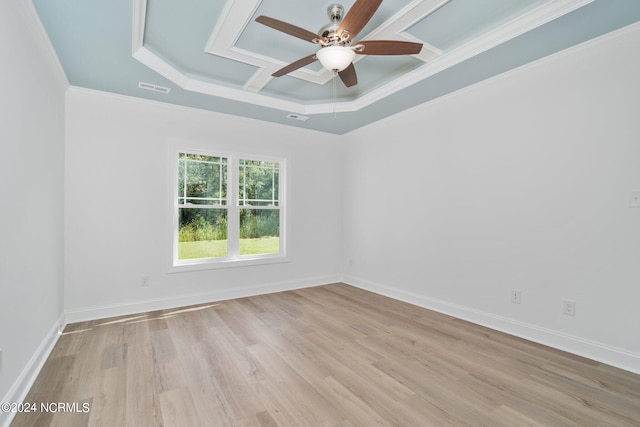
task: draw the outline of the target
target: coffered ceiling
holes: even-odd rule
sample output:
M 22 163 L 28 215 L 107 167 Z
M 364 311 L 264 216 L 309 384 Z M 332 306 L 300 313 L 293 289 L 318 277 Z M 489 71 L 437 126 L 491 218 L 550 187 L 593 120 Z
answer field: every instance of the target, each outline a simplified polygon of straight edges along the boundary
M 153 100 L 341 134 L 628 25 L 640 20 L 640 0 L 385 0 L 359 36 L 359 40 L 384 39 L 419 42 L 424 44 L 421 54 L 406 56 L 376 56 L 358 55 L 354 64 L 358 75 L 358 85 L 347 88 L 317 61 L 286 76 L 274 78 L 270 74 L 289 63 L 316 52 L 320 47 L 254 22 L 257 16 L 264 15 L 316 32 L 330 20 L 325 12 L 331 1 L 254 0 L 91 0 L 33 0 L 34 6 L 50 38 L 71 85 Z M 355 0 L 343 0 L 342 4 L 348 13 Z

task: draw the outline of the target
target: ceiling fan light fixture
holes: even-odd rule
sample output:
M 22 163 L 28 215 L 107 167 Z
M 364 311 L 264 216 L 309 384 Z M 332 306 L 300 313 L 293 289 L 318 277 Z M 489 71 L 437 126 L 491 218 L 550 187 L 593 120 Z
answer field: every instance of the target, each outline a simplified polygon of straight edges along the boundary
M 355 57 L 355 52 L 350 47 L 342 46 L 328 46 L 320 49 L 316 55 L 319 60 L 325 69 L 332 71 L 341 71 L 348 67 Z

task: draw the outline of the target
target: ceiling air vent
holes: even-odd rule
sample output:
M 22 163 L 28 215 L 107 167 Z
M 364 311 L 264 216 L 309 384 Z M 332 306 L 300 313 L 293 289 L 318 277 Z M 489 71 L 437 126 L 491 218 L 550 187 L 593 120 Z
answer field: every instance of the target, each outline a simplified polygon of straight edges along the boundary
M 290 119 L 301 121 L 305 121 L 309 119 L 309 118 L 310 117 L 301 115 L 291 113 L 286 116 L 286 117 Z
M 138 86 L 139 88 L 153 91 L 166 94 L 170 92 L 170 88 L 160 86 L 148 83 L 143 82 L 139 82 Z

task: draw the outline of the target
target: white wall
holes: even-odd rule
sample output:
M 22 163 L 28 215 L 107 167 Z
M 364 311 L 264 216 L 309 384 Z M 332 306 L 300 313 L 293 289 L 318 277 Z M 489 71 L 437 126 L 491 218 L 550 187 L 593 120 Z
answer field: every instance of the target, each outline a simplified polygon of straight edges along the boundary
M 67 85 L 45 38 L 32 18 L 36 14 L 30 12 L 30 3 L 19 0 L 3 0 L 0 4 L 0 56 L 3 62 L 0 71 L 0 236 L 0 347 L 2 351 L 0 363 L 0 397 L 4 400 L 20 398 L 30 377 L 37 369 L 38 357 L 46 356 L 46 348 L 56 338 L 56 324 L 63 311 L 63 255 L 64 91 Z M 0 413 L 0 426 L 4 423 L 5 414 Z
M 65 208 L 65 307 L 69 321 L 126 313 L 320 284 L 338 280 L 341 276 L 341 151 L 338 137 L 322 133 L 113 95 L 72 88 L 67 93 L 66 199 Z M 288 157 L 289 193 L 289 253 L 289 263 L 168 274 L 173 183 L 168 178 L 174 162 L 170 148 L 176 142 L 185 147 Z M 141 276 L 150 276 L 150 287 L 140 287 Z
M 640 190 L 640 57 L 636 53 L 640 44 L 640 27 L 628 30 L 564 53 L 348 134 L 345 149 L 344 232 L 345 281 L 615 364 L 640 373 L 640 209 L 630 209 L 630 192 Z M 562 299 L 577 300 L 577 316 L 562 315 Z M 510 303 L 510 290 L 522 290 L 522 304 Z

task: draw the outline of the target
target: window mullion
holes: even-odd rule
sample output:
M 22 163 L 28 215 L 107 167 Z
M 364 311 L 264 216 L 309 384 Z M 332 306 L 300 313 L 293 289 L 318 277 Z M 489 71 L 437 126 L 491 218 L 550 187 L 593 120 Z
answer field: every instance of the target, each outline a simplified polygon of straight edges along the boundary
M 238 170 L 238 159 L 234 156 L 230 156 L 229 160 L 227 186 L 228 208 L 228 215 L 227 219 L 228 223 L 228 257 L 238 257 L 240 252 L 239 247 L 240 231 L 240 219 L 238 203 L 239 182 L 236 178 L 236 174 Z

